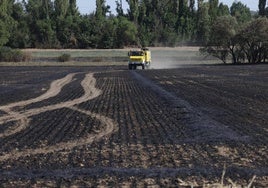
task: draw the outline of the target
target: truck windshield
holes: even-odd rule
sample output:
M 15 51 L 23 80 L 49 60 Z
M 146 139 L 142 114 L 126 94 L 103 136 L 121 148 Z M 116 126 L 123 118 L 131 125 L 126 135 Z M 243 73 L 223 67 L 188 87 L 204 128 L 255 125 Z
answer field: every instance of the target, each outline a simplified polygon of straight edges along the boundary
M 130 54 L 130 56 L 143 56 L 145 54 L 143 52 L 139 51 L 131 51 Z

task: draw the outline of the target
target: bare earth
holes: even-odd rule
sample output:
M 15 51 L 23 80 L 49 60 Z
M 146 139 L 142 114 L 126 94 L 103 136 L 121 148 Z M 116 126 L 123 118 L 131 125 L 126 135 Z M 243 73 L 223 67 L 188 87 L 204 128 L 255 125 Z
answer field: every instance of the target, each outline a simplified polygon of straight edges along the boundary
M 169 69 L 128 71 L 127 66 L 87 67 L 1 67 L 0 72 L 0 186 L 7 187 L 29 186 L 62 187 L 80 186 L 89 187 L 142 187 L 146 186 L 159 187 L 216 186 L 218 182 L 227 185 L 252 185 L 258 187 L 268 187 L 268 114 L 268 65 L 248 66 L 194 66 Z M 226 173 L 222 179 L 222 172 Z

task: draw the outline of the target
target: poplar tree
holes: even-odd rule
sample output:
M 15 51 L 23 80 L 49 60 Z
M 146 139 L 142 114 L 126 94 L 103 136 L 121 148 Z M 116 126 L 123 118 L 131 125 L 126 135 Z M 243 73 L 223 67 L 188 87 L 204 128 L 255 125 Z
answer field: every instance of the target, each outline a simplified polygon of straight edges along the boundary
M 265 16 L 265 12 L 266 0 L 259 0 L 259 5 L 258 3 L 259 11 L 259 15 L 261 16 Z
M 69 5 L 68 14 L 74 16 L 78 16 L 79 14 L 78 8 L 76 2 L 76 0 L 69 0 Z
M 27 20 L 27 15 L 24 9 L 23 3 L 16 1 L 12 6 L 12 8 L 13 10 L 11 15 L 15 22 L 16 23 L 14 27 L 10 33 L 10 37 L 8 42 L 6 45 L 11 47 L 14 48 L 22 48 L 31 47 L 30 38 L 30 29 Z
M 229 7 L 228 6 L 223 4 L 224 3 L 220 3 L 218 10 L 218 16 L 225 16 L 230 15 Z
M 234 2 L 230 8 L 231 15 L 237 19 L 238 23 L 243 24 L 244 24 L 250 21 L 251 19 L 251 13 L 249 8 L 245 5 L 240 2 Z
M 194 9 L 195 4 L 195 0 L 189 0 L 189 9 L 192 15 L 193 15 L 194 11 L 195 7 Z
M 136 24 L 137 24 L 139 13 L 139 0 L 126 0 L 129 5 L 128 13 L 130 21 L 132 21 Z
M 209 8 L 208 12 L 210 17 L 211 23 L 212 25 L 213 23 L 217 17 L 218 15 L 218 8 L 219 0 L 209 0 Z
M 56 21 L 57 23 L 56 29 L 57 27 L 57 37 L 60 42 L 61 46 L 65 48 L 78 48 L 79 46 L 78 36 L 80 33 L 80 29 L 79 25 L 81 21 L 80 14 L 77 7 L 76 0 L 56 0 L 55 3 L 55 11 L 58 16 Z M 62 10 L 59 9 L 63 8 L 62 9 Z
M 30 29 L 31 33 L 31 37 L 32 47 L 43 48 L 50 48 L 54 47 L 57 42 L 56 31 L 55 33 L 53 22 L 53 2 L 50 0 L 28 0 L 28 1 L 25 5 L 28 16 L 28 22 Z
M 15 21 L 11 16 L 12 10 L 12 5 L 13 5 L 15 1 L 13 0 L 12 1 L 8 0 L 1 0 L 0 3 L 0 47 L 6 44 L 9 40 L 10 34 L 15 26 L 16 22 Z
M 116 9 L 117 15 L 118 17 L 123 16 L 124 16 L 123 5 L 122 4 L 122 0 L 116 0 Z
M 96 11 L 95 15 L 98 20 L 102 20 L 106 18 L 106 14 L 110 12 L 110 6 L 106 6 L 105 3 L 106 5 L 106 1 L 104 0 L 96 0 Z
M 209 37 L 210 27 L 210 20 L 209 11 L 209 7 L 208 3 L 204 3 L 203 0 L 199 0 L 198 3 L 197 23 L 197 31 L 196 38 L 197 36 L 197 41 L 199 44 L 203 44 L 207 43 Z
M 54 7 L 55 11 L 54 9 L 56 15 L 56 19 L 63 18 L 65 17 L 69 8 L 69 0 L 55 0 L 54 3 Z

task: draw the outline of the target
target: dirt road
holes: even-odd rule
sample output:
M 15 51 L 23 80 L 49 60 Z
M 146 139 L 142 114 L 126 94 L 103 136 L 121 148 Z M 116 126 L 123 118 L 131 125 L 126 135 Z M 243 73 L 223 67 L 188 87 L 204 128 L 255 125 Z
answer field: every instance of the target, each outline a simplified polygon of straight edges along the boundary
M 78 68 L 60 67 L 1 67 L 0 72 L 0 167 L 0 186 L 46 186 L 50 187 L 61 186 L 135 186 L 187 186 L 210 185 L 221 182 L 221 178 L 224 167 L 227 167 L 223 182 L 227 184 L 228 177 L 240 185 L 248 185 L 255 174 L 254 186 L 268 186 L 268 145 L 268 84 L 268 68 L 265 64 L 258 66 L 204 66 L 182 67 L 178 69 L 146 70 L 129 71 L 124 67 L 82 67 Z

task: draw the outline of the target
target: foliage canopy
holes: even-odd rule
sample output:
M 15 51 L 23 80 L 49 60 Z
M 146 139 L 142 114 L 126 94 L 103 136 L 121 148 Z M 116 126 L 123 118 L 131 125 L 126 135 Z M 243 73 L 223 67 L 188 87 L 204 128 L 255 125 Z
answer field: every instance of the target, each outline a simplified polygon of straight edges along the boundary
M 225 52 L 229 45 L 234 46 L 234 42 L 233 35 L 238 32 L 238 26 L 242 28 L 254 19 L 249 10 L 245 5 L 240 2 L 235 1 L 230 8 L 217 0 L 211 0 L 207 1 L 199 0 L 127 0 L 129 7 L 127 11 L 123 11 L 122 0 L 116 0 L 116 15 L 112 14 L 105 0 L 96 0 L 96 11 L 82 16 L 79 12 L 76 4 L 76 0 L 26 0 L 19 1 L 11 0 L 2 0 L 0 3 L 0 46 L 5 45 L 14 48 L 122 48 L 128 46 L 174 46 L 186 44 L 197 45 L 205 45 L 213 44 L 219 47 L 221 43 L 224 45 L 220 47 L 222 58 L 226 56 Z M 259 0 L 259 6 L 260 10 L 258 15 L 265 16 L 267 12 L 264 3 L 267 1 Z M 217 33 L 221 33 L 224 37 L 220 37 Z

